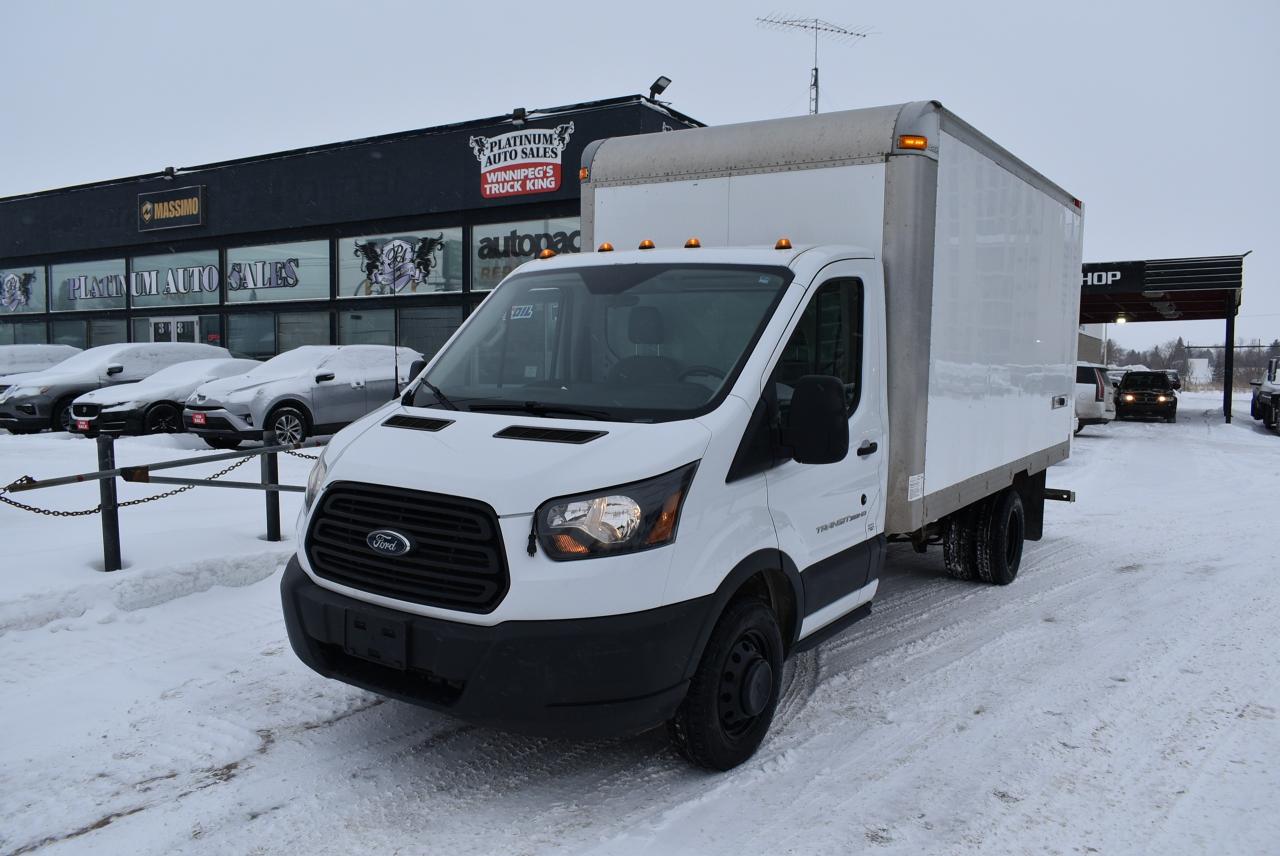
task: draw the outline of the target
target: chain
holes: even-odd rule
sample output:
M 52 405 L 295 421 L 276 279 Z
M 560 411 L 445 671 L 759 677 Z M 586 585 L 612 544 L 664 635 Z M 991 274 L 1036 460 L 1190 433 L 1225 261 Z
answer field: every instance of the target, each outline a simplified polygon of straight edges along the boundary
M 286 450 L 285 454 L 300 458 L 311 460 L 317 460 L 320 455 L 312 455 L 299 452 Z
M 101 504 L 90 509 L 73 511 L 44 509 L 21 503 L 4 496 L 12 487 L 34 483 L 36 480 L 26 474 L 10 484 L 0 489 L 0 502 L 19 509 L 46 516 L 61 517 L 76 517 L 92 515 L 101 512 Z M 197 485 L 185 485 L 156 495 L 117 503 L 117 508 L 130 507 L 174 496 L 194 488 Z M 248 462 L 251 458 L 247 457 L 205 478 L 206 481 L 216 480 Z

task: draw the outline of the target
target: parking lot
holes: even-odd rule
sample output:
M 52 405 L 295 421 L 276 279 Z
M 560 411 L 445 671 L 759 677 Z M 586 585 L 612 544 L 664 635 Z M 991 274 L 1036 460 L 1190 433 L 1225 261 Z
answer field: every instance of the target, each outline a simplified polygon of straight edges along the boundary
M 924 557 L 895 545 L 871 617 L 790 665 L 779 721 L 755 759 L 720 776 L 691 770 L 657 732 L 619 741 L 580 743 L 521 737 L 479 728 L 322 679 L 296 661 L 285 638 L 275 585 L 291 545 L 263 542 L 262 496 L 254 492 L 198 490 L 121 512 L 125 571 L 102 575 L 97 517 L 50 518 L 0 507 L 6 561 L 0 579 L 0 732 L 0 852 L 275 852 L 624 853 L 851 852 L 919 853 L 1209 851 L 1227 835 L 1240 852 L 1267 852 L 1280 828 L 1270 797 L 1280 788 L 1280 661 L 1274 644 L 1280 625 L 1273 544 L 1280 440 L 1248 417 L 1248 398 L 1237 398 L 1235 423 L 1223 425 L 1215 393 L 1183 394 L 1177 424 L 1128 423 L 1086 428 L 1048 484 L 1078 491 L 1078 503 L 1047 508 L 1044 541 L 1029 545 L 1022 576 L 1006 589 L 947 580 L 936 550 Z M 94 469 L 94 443 L 63 434 L 0 438 L 0 481 Z M 118 456 L 126 464 L 201 452 L 198 442 L 177 436 L 121 440 Z M 97 490 L 85 485 L 26 494 L 23 501 L 65 509 L 93 507 Z M 285 458 L 282 479 L 302 484 L 309 462 Z M 125 485 L 122 499 L 159 492 L 156 486 Z M 286 495 L 284 518 L 289 531 L 300 499 Z

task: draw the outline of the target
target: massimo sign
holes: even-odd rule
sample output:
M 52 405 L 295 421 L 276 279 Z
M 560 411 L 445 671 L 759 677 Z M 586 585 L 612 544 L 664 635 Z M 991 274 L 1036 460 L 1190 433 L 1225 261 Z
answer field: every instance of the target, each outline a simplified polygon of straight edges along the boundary
M 562 156 L 575 129 L 573 121 L 548 129 L 527 128 L 492 137 L 472 136 L 469 141 L 474 154 L 481 165 L 481 195 L 487 199 L 552 192 L 558 190 L 563 183 Z
M 199 185 L 138 194 L 138 230 L 142 232 L 164 229 L 203 225 L 204 207 L 204 185 Z

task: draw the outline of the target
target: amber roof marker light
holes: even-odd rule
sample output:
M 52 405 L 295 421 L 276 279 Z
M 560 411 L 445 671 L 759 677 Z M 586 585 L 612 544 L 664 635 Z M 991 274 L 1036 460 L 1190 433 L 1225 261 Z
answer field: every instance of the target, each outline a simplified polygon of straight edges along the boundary
M 601 243 L 597 248 L 597 252 L 612 252 L 614 249 L 613 245 L 609 242 L 606 241 Z
M 588 167 L 584 166 L 578 170 L 578 175 L 580 182 L 584 182 L 589 180 L 590 175 L 590 171 Z
M 898 147 L 902 149 L 917 150 L 926 150 L 928 146 L 928 141 L 927 137 L 920 135 L 911 135 L 900 135 L 898 138 Z
M 792 244 L 789 238 L 783 237 L 778 239 L 774 246 L 774 250 L 788 250 L 792 249 Z
M 650 250 L 655 248 L 655 244 L 652 240 L 648 239 L 644 239 L 638 244 L 638 249 L 643 250 Z
M 540 259 L 549 259 L 554 257 L 557 255 L 556 251 L 550 248 L 545 248 L 538 253 L 537 258 Z
M 701 248 L 701 244 L 700 240 L 696 237 L 689 237 L 684 244 L 684 248 Z

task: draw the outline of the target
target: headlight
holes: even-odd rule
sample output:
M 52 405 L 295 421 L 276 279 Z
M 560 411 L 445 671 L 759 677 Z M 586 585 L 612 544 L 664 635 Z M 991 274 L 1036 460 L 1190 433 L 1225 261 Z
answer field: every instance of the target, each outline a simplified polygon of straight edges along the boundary
M 1161 395 L 1157 396 L 1157 402 L 1159 403 L 1163 403 L 1167 401 L 1168 400 L 1165 395 Z
M 304 506 L 308 511 L 318 494 L 327 474 L 326 448 L 322 452 L 310 471 L 304 496 Z
M 47 393 L 51 387 L 45 386 L 43 387 L 20 387 L 11 392 L 10 398 L 30 397 Z
M 539 541 L 550 558 L 560 561 L 645 550 L 665 545 L 674 541 L 683 503 L 696 468 L 696 462 L 654 478 L 584 494 L 553 499 L 541 505 L 535 513 L 535 527 Z
M 1122 397 L 1125 402 L 1131 402 L 1135 401 L 1135 396 L 1132 394 L 1126 394 Z

